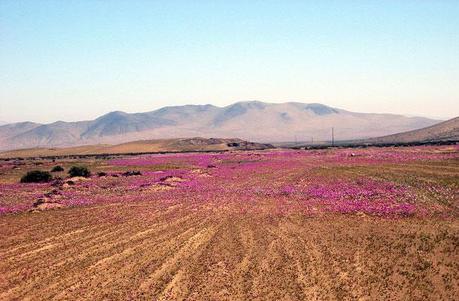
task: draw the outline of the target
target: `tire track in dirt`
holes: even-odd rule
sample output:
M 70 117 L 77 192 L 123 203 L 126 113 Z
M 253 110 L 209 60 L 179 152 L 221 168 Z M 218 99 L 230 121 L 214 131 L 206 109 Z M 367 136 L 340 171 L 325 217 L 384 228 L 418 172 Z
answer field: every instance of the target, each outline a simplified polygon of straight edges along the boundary
M 169 234 L 163 241 L 145 239 L 137 244 L 116 254 L 115 257 L 104 257 L 112 259 L 99 266 L 93 265 L 83 275 L 87 274 L 82 282 L 80 274 L 76 280 L 67 279 L 66 283 L 76 281 L 71 287 L 74 290 L 66 290 L 62 293 L 73 295 L 75 288 L 81 289 L 88 297 L 94 294 L 100 294 L 102 290 L 109 294 L 114 290 L 109 287 L 117 286 L 117 282 L 125 278 L 131 277 L 131 287 L 136 280 L 137 273 L 139 268 L 150 269 L 158 265 L 167 257 L 170 252 L 170 247 L 168 243 L 171 239 L 180 241 L 192 235 L 193 229 L 189 229 L 180 233 L 175 233 L 176 237 Z M 94 293 L 90 288 L 94 286 L 104 288 Z M 106 277 L 107 273 L 114 273 L 118 277 Z M 140 274 L 145 275 L 145 271 Z
M 98 258 L 97 254 L 102 254 L 107 251 L 117 252 L 117 246 L 132 243 L 136 240 L 141 240 L 157 231 L 163 230 L 167 228 L 173 229 L 179 227 L 181 223 L 191 219 L 192 215 L 186 217 L 182 220 L 178 219 L 175 221 L 177 225 L 164 223 L 159 227 L 154 227 L 156 231 L 150 230 L 137 232 L 133 234 L 131 231 L 138 228 L 128 224 L 105 233 L 102 232 L 92 231 L 92 235 L 88 236 L 82 241 L 80 237 L 80 247 L 82 252 L 76 256 L 69 256 L 68 251 L 74 251 L 75 245 L 72 243 L 64 245 L 65 249 L 60 248 L 54 257 L 45 256 L 48 254 L 42 254 L 46 260 L 37 261 L 37 259 L 27 258 L 27 260 L 35 260 L 34 273 L 30 273 L 32 278 L 28 277 L 28 281 L 29 285 L 24 285 L 24 283 L 16 283 L 23 287 L 23 291 L 26 291 L 33 287 L 37 291 L 42 287 L 44 288 L 53 281 L 52 274 L 72 268 L 77 268 L 82 265 L 85 266 L 84 262 L 88 262 L 89 257 L 93 262 Z M 17 289 L 13 288 L 6 293 L 13 296 Z M 9 274 L 8 278 L 16 278 L 19 276 Z M 17 261 L 16 263 L 19 267 L 22 261 Z M 164 239 L 169 239 L 172 237 L 167 237 Z M 0 271 L 5 269 L 0 267 Z M 40 241 L 41 245 L 44 242 Z M 78 268 L 75 273 L 79 270 Z
M 53 237 L 50 237 L 34 243 L 19 244 L 19 245 L 11 249 L 8 249 L 4 252 L 0 252 L 0 257 L 3 260 L 7 260 L 11 258 L 17 259 L 17 256 L 24 256 L 35 251 L 37 246 L 43 245 L 42 249 L 49 244 L 66 238 L 70 236 L 76 235 L 85 231 L 85 229 L 78 229 L 80 230 L 71 231 L 64 234 Z M 23 250 L 25 249 L 29 249 L 29 251 Z
M 226 216 L 219 219 L 217 230 L 215 234 L 192 259 L 185 269 L 186 275 L 193 281 L 188 281 L 188 286 L 194 286 L 193 291 L 188 295 L 182 296 L 187 300 L 198 300 L 202 299 L 223 300 L 227 300 L 229 296 L 235 296 L 236 287 L 234 283 L 237 271 L 235 267 L 242 260 L 243 254 L 243 250 L 238 239 L 238 229 L 234 219 L 230 217 Z
M 149 294 L 156 295 L 165 291 L 163 290 L 169 286 L 174 281 L 174 277 L 170 275 L 176 274 L 179 269 L 183 261 L 190 257 L 204 244 L 214 235 L 216 231 L 214 227 L 210 226 L 200 230 L 192 236 L 186 240 L 184 244 L 178 248 L 174 255 L 166 259 L 164 263 L 140 284 L 139 289 L 141 295 Z
M 238 205 L 224 207 L 220 210 L 209 211 L 200 207 L 195 212 L 184 206 L 158 212 L 147 212 L 151 205 L 124 207 L 121 213 L 116 212 L 114 220 L 94 220 L 78 223 L 79 219 L 87 218 L 87 211 L 74 210 L 81 214 L 72 213 L 73 219 L 45 212 L 38 219 L 63 218 L 73 226 L 62 229 L 47 228 L 31 242 L 23 239 L 23 244 L 0 250 L 10 256 L 19 256 L 17 262 L 0 261 L 0 299 L 67 300 L 267 300 L 366 300 L 397 299 L 409 295 L 420 300 L 435 295 L 444 300 L 453 300 L 458 288 L 457 244 L 459 224 L 455 222 L 408 219 L 390 220 L 367 217 L 341 215 L 309 218 L 299 215 L 271 215 L 268 210 L 247 214 L 234 213 Z M 40 249 L 52 244 L 58 244 L 48 249 Z M 268 201 L 263 206 L 273 206 Z M 143 215 L 143 219 L 131 218 Z
M 283 245 L 292 262 L 296 269 L 296 279 L 301 286 L 302 293 L 297 300 L 309 299 L 308 300 L 324 298 L 325 295 L 332 299 L 356 299 L 360 296 L 355 295 L 356 290 L 352 286 L 352 282 L 348 278 L 349 270 L 347 269 L 348 265 L 338 263 L 336 256 L 332 255 L 333 248 L 326 244 L 327 241 L 318 236 L 316 231 L 322 232 L 321 229 L 306 228 L 307 232 L 303 225 L 299 225 L 294 221 L 289 219 L 282 222 L 279 226 L 279 235 L 283 241 Z M 344 261 L 348 263 L 353 260 L 349 253 L 342 256 Z M 354 296 L 347 296 L 344 292 L 353 292 Z
M 265 234 L 269 241 L 266 251 L 263 255 L 257 268 L 254 277 L 252 291 L 253 300 L 264 300 L 268 299 L 273 300 L 302 300 L 302 292 L 300 284 L 295 279 L 296 272 L 294 268 L 293 259 L 288 253 L 280 232 L 278 231 L 279 221 L 268 224 L 267 230 L 269 231 L 269 235 Z

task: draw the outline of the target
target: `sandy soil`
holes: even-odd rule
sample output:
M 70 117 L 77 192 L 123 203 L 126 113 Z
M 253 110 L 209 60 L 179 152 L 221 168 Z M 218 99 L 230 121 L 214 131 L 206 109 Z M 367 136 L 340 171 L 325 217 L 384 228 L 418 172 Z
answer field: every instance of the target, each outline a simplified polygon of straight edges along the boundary
M 131 205 L 109 205 L 9 216 L 1 219 L 0 259 L 0 299 L 5 300 L 95 300 L 99 299 L 114 300 L 335 300 L 433 300 L 453 300 L 458 296 L 459 262 L 458 250 L 459 238 L 459 222 L 408 219 L 392 220 L 362 216 L 357 217 L 333 216 L 308 218 L 300 216 L 235 215 L 229 211 L 210 214 L 204 210 L 189 213 L 185 206 L 175 206 L 165 210 L 157 210 L 153 202 Z

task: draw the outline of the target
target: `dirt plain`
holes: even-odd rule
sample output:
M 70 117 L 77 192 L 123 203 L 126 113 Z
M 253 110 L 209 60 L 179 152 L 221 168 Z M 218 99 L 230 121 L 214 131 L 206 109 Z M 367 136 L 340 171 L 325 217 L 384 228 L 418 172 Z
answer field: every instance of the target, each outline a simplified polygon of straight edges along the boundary
M 205 189 L 198 193 L 172 186 L 166 191 L 149 191 L 142 199 L 128 202 L 118 200 L 88 203 L 39 212 L 19 211 L 0 215 L 0 300 L 456 300 L 459 293 L 459 227 L 457 204 L 459 167 L 456 148 L 448 149 L 448 157 L 418 158 L 420 152 L 435 156 L 446 149 L 420 149 L 414 159 L 373 164 L 358 158 L 359 153 L 348 155 L 353 164 L 344 164 L 340 161 L 327 162 L 334 153 L 321 153 L 313 158 L 269 157 L 258 162 L 292 160 L 292 168 L 264 170 L 262 165 L 252 173 L 232 173 L 226 178 L 216 172 L 226 162 L 231 168 L 250 163 L 241 159 L 239 154 L 228 154 L 237 160 L 214 159 L 215 166 L 207 166 L 208 177 L 200 177 Z M 303 210 L 304 194 L 291 193 L 248 195 L 249 204 L 239 202 L 241 187 L 257 186 L 254 177 L 268 186 L 276 186 L 280 178 L 285 183 L 301 183 L 312 175 L 338 179 L 357 177 L 376 178 L 406 185 L 418 195 L 415 213 L 405 214 L 362 209 L 346 212 L 314 207 L 308 211 Z M 134 161 L 124 165 L 113 162 L 82 162 L 94 169 L 122 172 L 126 168 L 132 168 Z M 11 185 L 24 170 L 35 168 L 34 162 L 28 162 L 19 169 L 4 169 L 1 176 L 5 185 Z M 159 168 L 164 171 L 164 166 L 137 164 L 144 174 L 137 181 Z M 226 194 L 210 194 L 211 185 L 229 187 Z M 75 192 L 92 188 L 83 183 L 75 185 Z M 0 197 L 4 206 L 12 202 L 5 192 Z M 136 191 L 131 184 L 117 183 L 129 187 L 120 194 Z M 431 188 L 440 186 L 448 190 L 445 195 Z M 57 162 L 43 162 L 40 168 L 50 167 Z M 427 209 L 436 210 L 437 214 L 425 214 Z M 66 166 L 76 162 L 58 162 Z M 98 185 L 100 193 L 109 193 Z M 105 180 L 94 178 L 91 183 Z M 308 162 L 304 167 L 297 162 Z M 316 166 L 317 160 L 324 166 Z M 389 150 L 398 154 L 400 150 Z

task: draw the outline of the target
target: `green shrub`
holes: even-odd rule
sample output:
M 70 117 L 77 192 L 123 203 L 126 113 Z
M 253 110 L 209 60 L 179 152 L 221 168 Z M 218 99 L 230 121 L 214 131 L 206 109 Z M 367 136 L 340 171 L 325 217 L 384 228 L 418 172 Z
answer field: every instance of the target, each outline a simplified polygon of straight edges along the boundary
M 60 172 L 64 171 L 64 168 L 62 166 L 56 165 L 58 166 L 54 166 L 51 170 L 51 172 Z
M 50 173 L 46 171 L 35 170 L 31 171 L 30 171 L 20 179 L 21 183 L 44 183 L 48 182 L 52 180 L 52 177 Z
M 90 177 L 91 173 L 88 168 L 87 168 L 83 166 L 72 166 L 69 171 L 68 174 L 72 177 Z

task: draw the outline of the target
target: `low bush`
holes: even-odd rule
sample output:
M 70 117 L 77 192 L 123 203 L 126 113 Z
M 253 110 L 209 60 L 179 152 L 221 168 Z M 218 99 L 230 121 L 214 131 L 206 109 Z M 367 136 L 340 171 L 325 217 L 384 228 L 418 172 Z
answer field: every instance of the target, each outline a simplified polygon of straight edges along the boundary
M 62 166 L 56 165 L 58 166 L 54 166 L 51 170 L 51 172 L 60 172 L 64 171 L 64 168 Z
M 21 183 L 44 183 L 49 182 L 53 179 L 52 178 L 51 174 L 47 171 L 34 170 L 26 173 L 21 179 Z
M 87 167 L 81 166 L 72 166 L 68 172 L 68 174 L 72 177 L 90 177 L 91 173 L 89 169 Z

